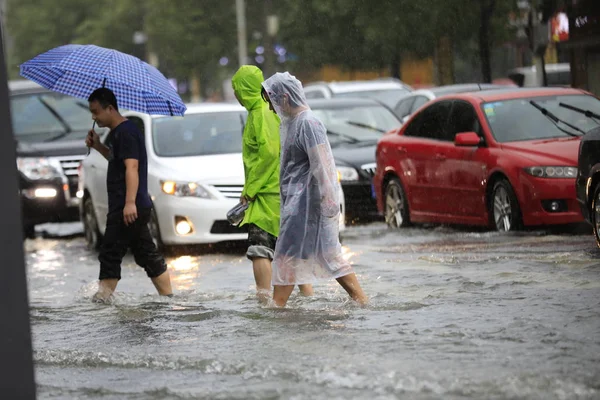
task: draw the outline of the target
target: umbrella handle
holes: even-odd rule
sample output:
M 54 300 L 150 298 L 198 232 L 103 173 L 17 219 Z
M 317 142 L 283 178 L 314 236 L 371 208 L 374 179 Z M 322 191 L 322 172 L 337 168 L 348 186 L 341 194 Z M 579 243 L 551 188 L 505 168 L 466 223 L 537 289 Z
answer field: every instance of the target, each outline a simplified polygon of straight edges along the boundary
M 94 120 L 92 128 L 92 130 L 94 130 L 96 123 L 96 121 Z M 88 147 L 87 154 L 89 156 L 91 149 L 91 147 Z

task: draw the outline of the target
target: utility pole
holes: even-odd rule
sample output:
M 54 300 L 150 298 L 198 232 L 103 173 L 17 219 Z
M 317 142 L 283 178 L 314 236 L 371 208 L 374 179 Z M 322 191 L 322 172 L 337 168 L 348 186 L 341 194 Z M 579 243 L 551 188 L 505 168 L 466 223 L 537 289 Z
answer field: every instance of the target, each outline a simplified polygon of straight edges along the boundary
M 545 54 L 549 39 L 548 26 L 541 21 L 540 14 L 537 8 L 536 0 L 525 1 L 521 0 L 522 6 L 529 10 L 529 15 L 527 32 L 528 34 L 530 47 L 535 57 L 535 61 L 537 80 L 537 84 L 540 86 L 547 86 L 547 76 L 545 68 Z
M 32 351 L 27 285 L 23 246 L 23 236 L 19 196 L 18 175 L 16 169 L 16 151 L 11 120 L 4 43 L 3 21 L 0 20 L 0 95 L 0 120 L 4 121 L 0 138 L 0 170 L 6 195 L 2 197 L 1 216 L 4 228 L 0 230 L 0 240 L 3 257 L 3 278 L 0 282 L 0 319 L 2 326 L 0 334 L 0 390 L 3 399 L 35 400 L 36 396 Z
M 275 52 L 274 47 L 279 27 L 279 21 L 277 16 L 273 13 L 271 0 L 264 0 L 264 10 L 263 10 L 265 17 L 266 29 L 265 42 L 264 46 L 265 50 L 265 66 L 264 68 L 266 76 L 270 76 L 276 72 L 276 63 L 278 56 Z
M 239 66 L 245 65 L 247 62 L 247 46 L 246 25 L 245 4 L 245 0 L 236 0 L 236 13 L 237 23 L 238 45 L 238 58 Z

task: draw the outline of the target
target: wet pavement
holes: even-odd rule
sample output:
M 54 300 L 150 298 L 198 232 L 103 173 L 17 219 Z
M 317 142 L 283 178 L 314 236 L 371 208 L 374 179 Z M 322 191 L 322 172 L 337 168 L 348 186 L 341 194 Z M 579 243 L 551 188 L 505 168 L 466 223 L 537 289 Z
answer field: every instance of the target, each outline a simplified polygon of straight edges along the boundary
M 527 399 L 600 399 L 600 256 L 591 235 L 538 232 L 507 234 L 468 231 L 446 228 L 413 228 L 394 232 L 379 223 L 349 228 L 344 235 L 344 250 L 372 302 L 363 309 L 351 302 L 335 281 L 316 284 L 314 298 L 302 298 L 294 294 L 286 310 L 259 306 L 255 298 L 251 265 L 240 248 L 173 256 L 168 259 L 176 296 L 167 300 L 158 297 L 143 270 L 127 257 L 114 305 L 91 304 L 98 270 L 96 254 L 87 250 L 81 236 L 39 238 L 25 242 L 38 396 L 42 399 Z M 76 234 L 76 226 L 47 232 Z

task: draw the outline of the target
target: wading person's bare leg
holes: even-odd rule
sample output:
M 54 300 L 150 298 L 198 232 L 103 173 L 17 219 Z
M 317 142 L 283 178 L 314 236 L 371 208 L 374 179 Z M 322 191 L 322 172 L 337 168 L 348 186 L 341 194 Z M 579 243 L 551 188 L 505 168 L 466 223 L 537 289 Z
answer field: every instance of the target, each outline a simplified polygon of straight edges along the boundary
M 303 285 L 298 285 L 299 287 L 300 293 L 304 296 L 313 296 L 314 294 L 313 286 L 310 284 L 301 284 Z
M 112 294 L 116 289 L 119 279 L 103 279 L 99 280 L 99 284 L 98 291 L 93 295 L 93 300 L 97 302 L 105 302 L 109 299 Z
M 270 299 L 271 281 L 272 270 L 271 267 L 271 261 L 267 258 L 259 258 L 257 257 L 252 259 L 254 276 L 255 278 L 257 293 L 257 297 L 261 303 L 265 303 Z
M 166 271 L 157 277 L 151 279 L 151 280 L 160 296 L 172 296 L 173 293 L 172 290 L 169 271 Z
M 355 274 L 353 273 L 337 279 L 338 283 L 345 289 L 352 299 L 358 302 L 359 304 L 364 305 L 368 303 L 368 298 L 365 294 L 360 285 Z
M 287 285 L 283 286 L 275 285 L 273 293 L 273 299 L 275 303 L 278 307 L 284 307 L 286 304 L 290 296 L 294 289 L 295 285 Z

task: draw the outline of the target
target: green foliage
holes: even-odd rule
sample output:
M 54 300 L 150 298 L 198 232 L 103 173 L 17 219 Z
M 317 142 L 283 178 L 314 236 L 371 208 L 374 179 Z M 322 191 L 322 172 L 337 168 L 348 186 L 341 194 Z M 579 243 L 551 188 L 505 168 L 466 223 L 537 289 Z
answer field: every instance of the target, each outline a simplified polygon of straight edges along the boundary
M 206 84 L 231 72 L 237 67 L 237 41 L 235 0 L 106 0 L 100 3 L 89 0 L 8 0 L 7 28 L 14 40 L 14 49 L 10 59 L 18 64 L 51 48 L 68 43 L 94 44 L 117 49 L 143 58 L 149 49 L 158 55 L 160 63 L 159 67 L 166 75 L 186 79 L 193 75 L 201 77 Z M 439 37 L 449 36 L 459 51 L 471 49 L 478 39 L 482 4 L 495 1 L 494 12 L 490 23 L 492 46 L 512 37 L 513 32 L 507 27 L 508 13 L 516 7 L 514 0 L 304 0 L 246 0 L 247 29 L 250 55 L 256 45 L 264 44 L 266 4 L 280 17 L 280 29 L 276 40 L 299 58 L 297 67 L 317 68 L 328 63 L 354 69 L 385 68 L 405 55 L 432 56 Z M 148 38 L 147 47 L 132 43 L 135 31 L 144 31 Z M 228 57 L 232 63 L 226 68 L 219 66 L 218 60 L 222 57 Z

